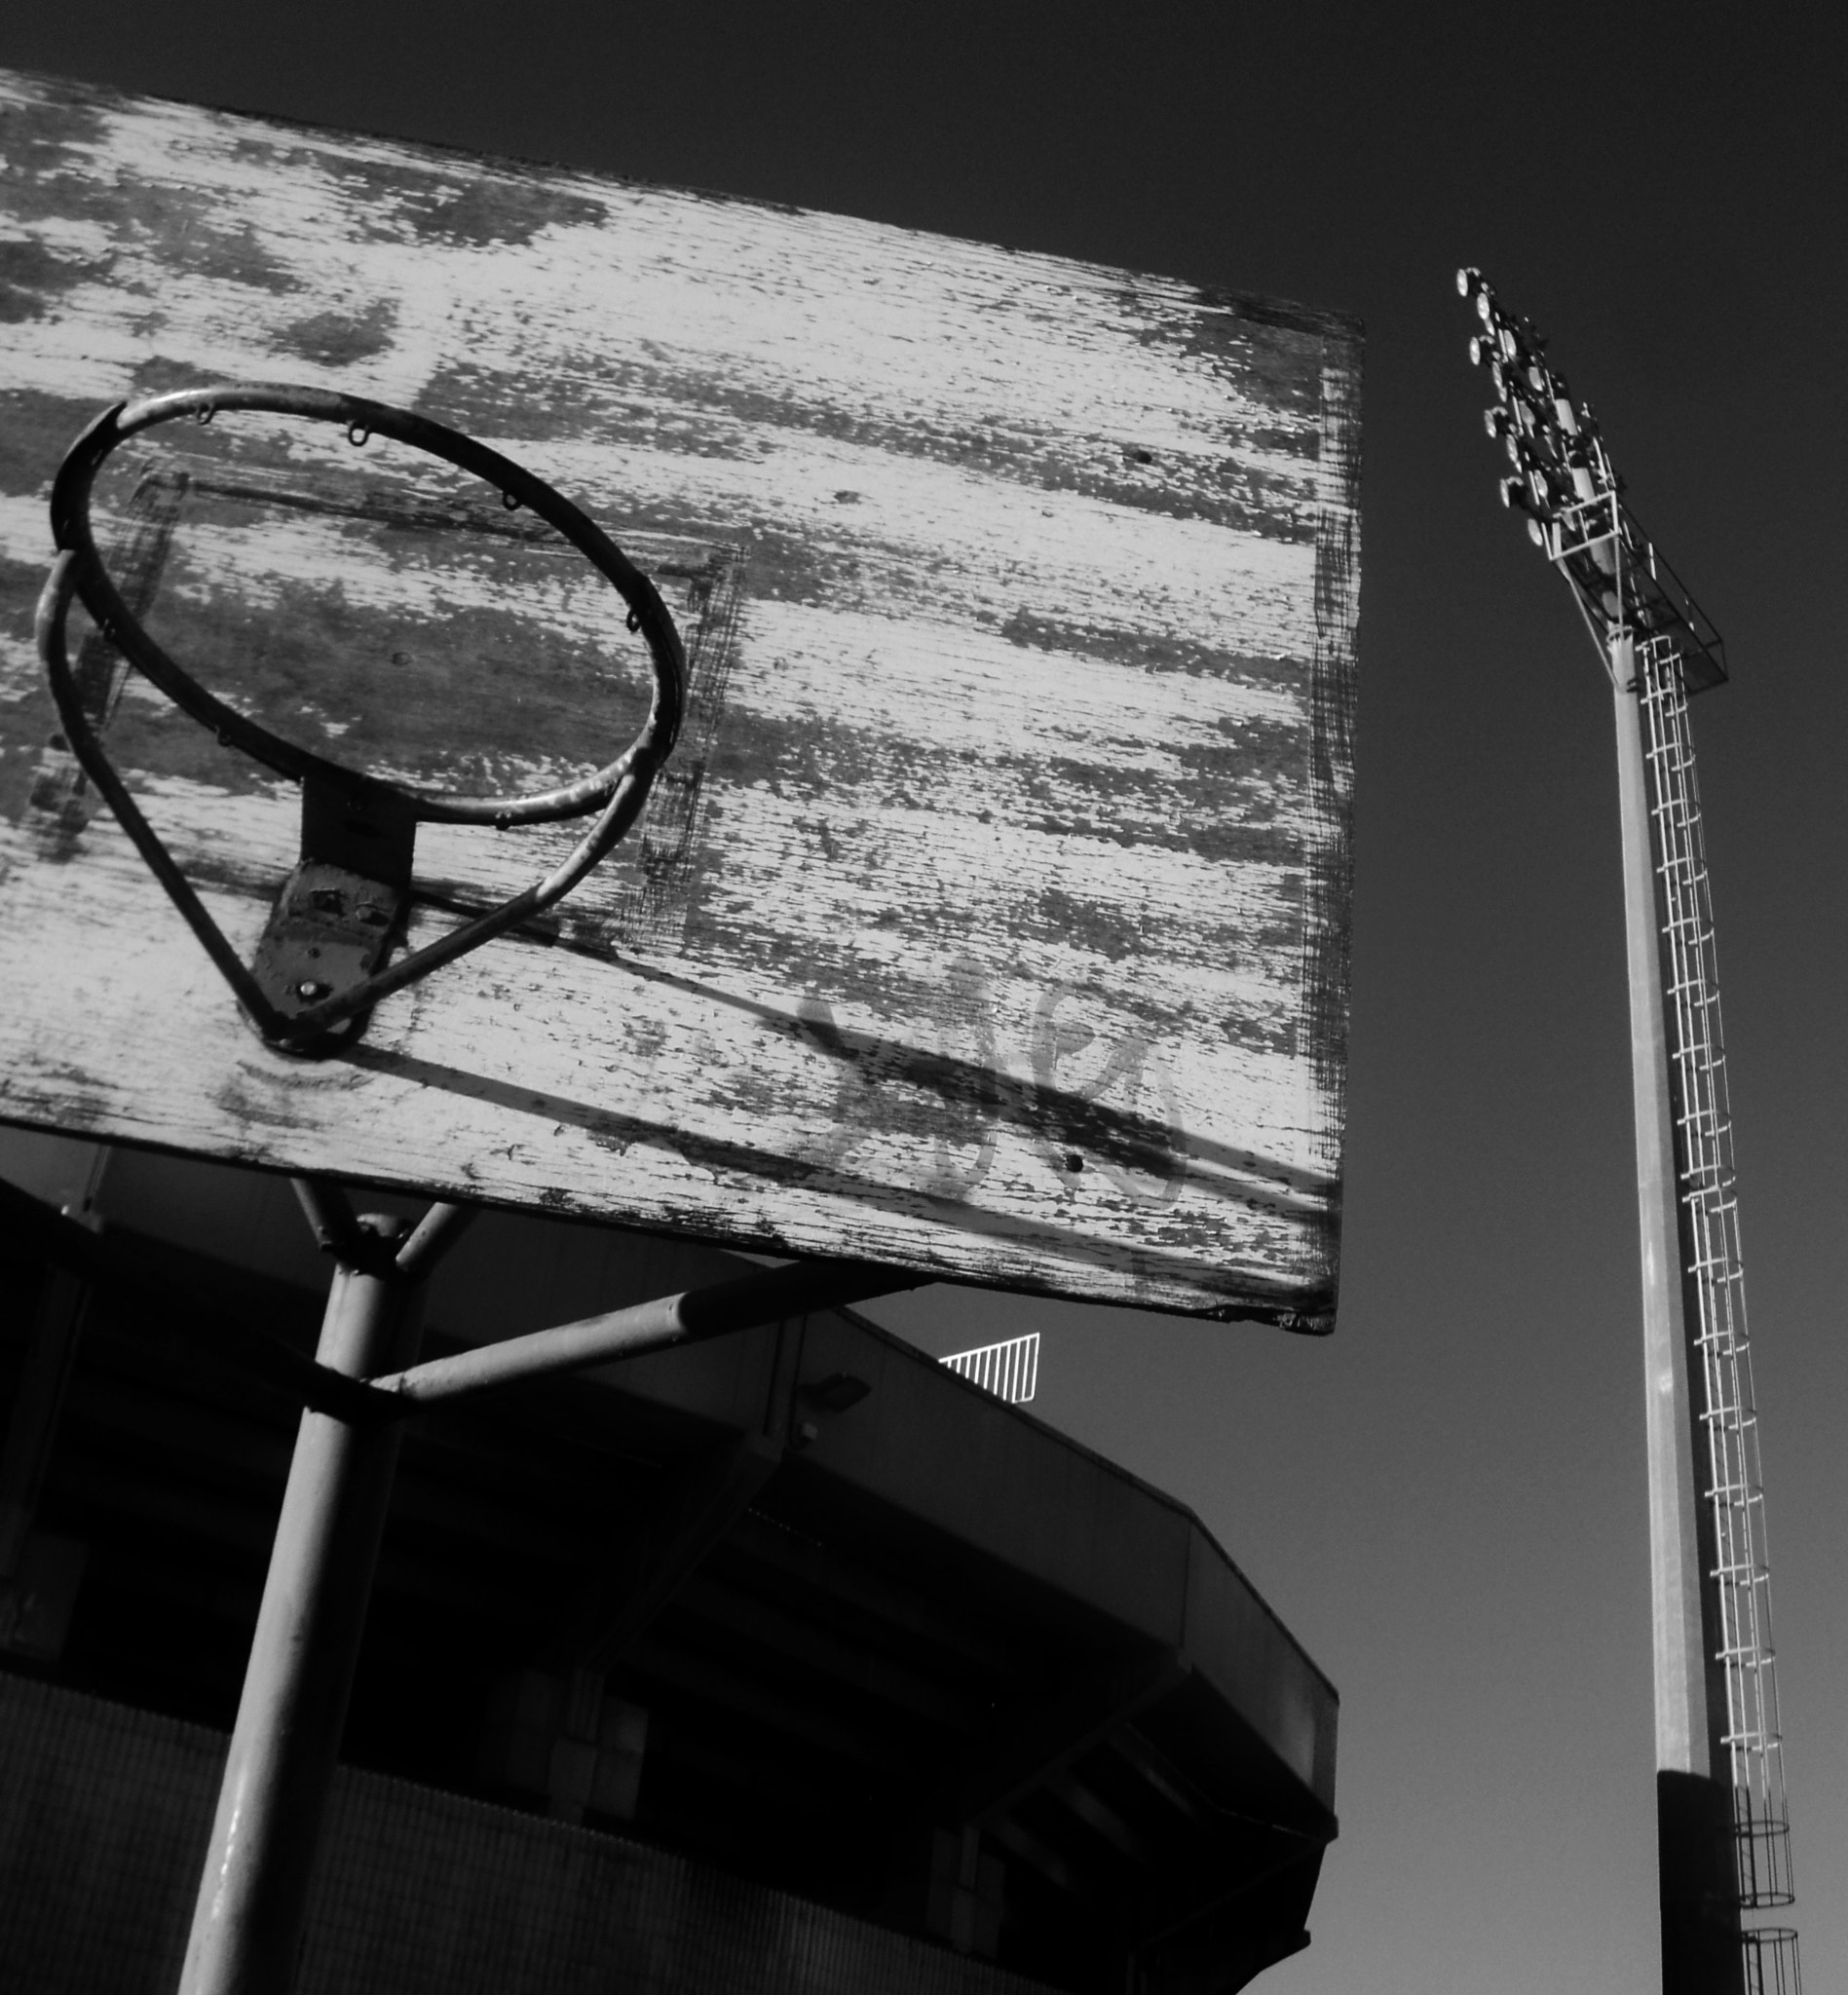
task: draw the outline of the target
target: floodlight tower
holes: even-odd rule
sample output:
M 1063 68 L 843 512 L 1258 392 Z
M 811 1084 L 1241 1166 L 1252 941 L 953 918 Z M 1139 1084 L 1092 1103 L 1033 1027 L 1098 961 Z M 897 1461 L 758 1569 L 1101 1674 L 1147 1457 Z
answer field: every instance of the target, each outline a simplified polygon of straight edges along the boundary
M 1457 285 L 1483 321 L 1469 355 L 1490 372 L 1496 397 L 1485 420 L 1512 462 L 1500 495 L 1568 584 L 1610 680 L 1616 726 L 1628 952 L 1647 1415 L 1663 1995 L 1799 1995 L 1796 1934 L 1761 1916 L 1793 1901 L 1759 1462 L 1708 873 L 1687 699 L 1726 678 L 1722 641 L 1628 511 L 1597 424 L 1545 358 L 1545 342 L 1528 321 L 1506 311 L 1478 270 L 1461 270 Z

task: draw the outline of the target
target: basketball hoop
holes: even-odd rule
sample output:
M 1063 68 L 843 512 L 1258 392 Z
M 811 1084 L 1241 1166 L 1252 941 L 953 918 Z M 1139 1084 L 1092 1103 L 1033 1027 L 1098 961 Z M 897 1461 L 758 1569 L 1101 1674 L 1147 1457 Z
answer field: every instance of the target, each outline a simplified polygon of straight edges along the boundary
M 536 916 L 567 895 L 635 823 L 679 731 L 685 700 L 686 656 L 672 621 L 653 584 L 585 514 L 533 473 L 456 431 L 407 411 L 339 393 L 271 384 L 230 384 L 153 396 L 106 410 L 72 445 L 54 481 L 50 505 L 57 557 L 37 608 L 38 646 L 69 747 L 266 1039 L 286 1051 L 321 1055 L 353 1040 L 377 1001 Z M 95 475 L 111 452 L 132 435 L 182 417 L 207 424 L 222 411 L 262 412 L 340 425 L 356 448 L 382 434 L 482 478 L 509 508 L 524 507 L 554 528 L 607 579 L 625 604 L 627 627 L 644 638 L 654 665 L 654 693 L 643 727 L 619 756 L 572 783 L 519 796 L 478 795 L 395 782 L 336 764 L 277 735 L 216 697 L 169 656 L 128 608 L 95 548 L 89 501 Z M 251 964 L 246 967 L 129 793 L 84 711 L 68 659 L 65 627 L 72 597 L 80 598 L 105 638 L 181 709 L 230 746 L 303 785 L 301 861 L 284 881 Z M 419 822 L 488 825 L 501 830 L 594 813 L 595 820 L 563 862 L 499 906 L 387 964 L 408 912 L 415 828 Z

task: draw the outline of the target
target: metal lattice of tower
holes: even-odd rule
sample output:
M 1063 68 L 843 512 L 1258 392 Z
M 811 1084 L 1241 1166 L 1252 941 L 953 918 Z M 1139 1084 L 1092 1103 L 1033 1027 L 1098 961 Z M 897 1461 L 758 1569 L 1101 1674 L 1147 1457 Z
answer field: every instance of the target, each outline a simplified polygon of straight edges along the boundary
M 1507 313 L 1479 272 L 1462 271 L 1457 282 L 1483 321 L 1470 358 L 1490 369 L 1497 398 L 1486 421 L 1514 466 L 1500 487 L 1504 505 L 1527 514 L 1529 534 L 1566 580 L 1617 696 L 1619 753 L 1647 811 L 1646 853 L 1640 820 L 1626 820 L 1626 865 L 1652 871 L 1654 894 L 1626 895 L 1631 922 L 1652 922 L 1654 935 L 1633 938 L 1633 1047 L 1638 1066 L 1639 1177 L 1643 1223 L 1645 1350 L 1658 1363 L 1662 1331 L 1674 1326 L 1685 1360 L 1685 1412 L 1697 1436 L 1686 1462 L 1687 1495 L 1707 1514 L 1681 1540 L 1698 1551 L 1698 1570 L 1678 1575 L 1673 1526 L 1651 1525 L 1656 1620 L 1659 1783 L 1664 1738 L 1679 1723 L 1690 1768 L 1704 1759 L 1730 1821 L 1729 1903 L 1715 1908 L 1699 1862 L 1686 1876 L 1665 1815 L 1662 1852 L 1665 1995 L 1738 1989 L 1745 1995 L 1801 1995 L 1795 1931 L 1751 1918 L 1793 1901 L 1756 1412 L 1747 1325 L 1731 1120 L 1719 1006 L 1713 913 L 1688 707 L 1689 696 L 1726 679 L 1723 642 L 1629 511 L 1596 423 L 1545 358 L 1545 342 L 1529 322 Z M 1659 1245 L 1681 1278 L 1651 1287 L 1647 1104 L 1659 1096 L 1673 1173 L 1673 1222 Z M 1701 1652 L 1677 1682 L 1665 1683 L 1663 1630 L 1694 1617 Z M 1674 1421 L 1651 1431 L 1651 1509 L 1676 1475 Z M 1640 990 L 1635 965 L 1652 954 L 1661 1018 L 1647 1016 L 1657 992 Z M 1664 1085 L 1652 1095 L 1646 1069 L 1657 1041 Z M 1665 1712 L 1678 1696 L 1695 1709 Z
M 1703 1358 L 1700 1413 L 1708 1443 L 1706 1501 L 1712 1506 L 1728 1707 L 1724 1737 L 1730 1759 L 1741 1909 L 1787 1906 L 1793 1899 L 1776 1682 L 1762 1482 L 1746 1309 L 1731 1122 L 1715 955 L 1715 933 L 1687 696 L 1670 647 L 1649 640 L 1637 648 L 1638 680 L 1662 903 L 1681 1185 L 1699 1310 L 1696 1344 Z

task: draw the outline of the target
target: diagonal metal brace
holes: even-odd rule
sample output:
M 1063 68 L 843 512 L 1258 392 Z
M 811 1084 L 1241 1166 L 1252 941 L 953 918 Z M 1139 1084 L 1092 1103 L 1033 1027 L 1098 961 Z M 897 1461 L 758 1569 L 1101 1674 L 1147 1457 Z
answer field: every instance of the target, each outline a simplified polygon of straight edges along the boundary
M 550 1374 L 570 1372 L 743 1331 L 766 1324 L 921 1286 L 929 1276 L 863 1262 L 794 1263 L 465 1351 L 367 1381 L 372 1392 L 390 1399 L 398 1417 L 500 1385 Z
M 241 1319 L 170 1275 L 119 1236 L 98 1235 L 9 1183 L 0 1180 L 0 1237 L 11 1235 L 37 1256 L 97 1284 L 168 1302 L 194 1338 L 239 1370 L 253 1371 L 314 1410 L 357 1423 L 406 1418 L 430 1407 L 520 1379 L 582 1370 L 921 1286 L 929 1276 L 862 1262 L 798 1263 L 678 1294 L 466 1351 L 363 1382 L 338 1373 Z M 391 1253 L 400 1278 L 417 1281 L 472 1215 L 472 1208 L 436 1204 L 401 1245 L 383 1242 L 360 1225 L 343 1192 L 321 1181 L 298 1179 L 294 1186 L 327 1252 Z

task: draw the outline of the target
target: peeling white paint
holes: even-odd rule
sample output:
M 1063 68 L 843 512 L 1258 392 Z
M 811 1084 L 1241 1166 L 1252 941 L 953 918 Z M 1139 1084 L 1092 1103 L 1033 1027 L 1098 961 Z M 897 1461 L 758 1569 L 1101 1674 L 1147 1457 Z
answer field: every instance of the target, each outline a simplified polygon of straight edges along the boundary
M 553 481 L 649 561 L 676 536 L 742 575 L 736 625 L 712 624 L 676 780 L 711 737 L 669 926 L 628 934 L 640 876 L 633 850 L 606 864 L 563 908 L 565 947 L 508 937 L 380 1007 L 357 1058 L 306 1064 L 265 1050 L 111 821 L 61 834 L 23 799 L 51 730 L 17 589 L 0 632 L 0 1116 L 810 1252 L 886 1258 L 958 1276 L 1180 1309 L 1327 1308 L 1341 1111 L 1306 922 L 1346 914 L 1310 877 L 1339 837 L 1346 749 L 1311 795 L 1315 674 L 1353 638 L 1352 575 L 1319 576 L 1330 514 L 1351 518 L 1351 334 L 1333 322 L 1270 323 L 1180 283 L 884 228 L 0 78 L 0 105 L 74 104 L 55 170 L 64 211 L 13 223 L 70 267 L 39 315 L 0 327 L 0 390 L 45 415 L 47 461 L 0 498 L 0 558 L 34 569 L 51 554 L 43 496 L 57 451 L 92 410 L 148 381 L 278 377 L 381 395 L 455 423 Z M 616 597 L 572 555 L 358 516 L 463 488 L 447 470 L 322 429 L 228 418 L 177 443 L 193 465 L 255 466 L 323 510 L 186 501 L 156 597 L 154 627 L 195 633 L 235 604 L 245 630 L 405 630 L 450 654 L 449 767 L 410 730 L 382 743 L 363 680 L 284 677 L 255 658 L 215 690 L 336 754 L 373 743 L 380 772 L 438 783 L 474 771 L 538 788 L 612 753 L 645 680 Z M 299 837 L 292 789 L 238 771 L 212 780 L 138 681 L 122 706 L 134 788 L 246 954 Z M 574 842 L 570 827 L 515 835 L 425 826 L 418 877 L 483 904 L 514 890 Z M 457 195 L 508 203 L 501 238 L 476 242 L 434 221 Z M 582 761 L 531 729 L 583 674 Z M 549 647 L 544 666 L 504 651 L 509 626 Z M 697 627 L 703 599 L 675 583 L 676 612 Z M 422 911 L 413 943 L 453 919 Z

